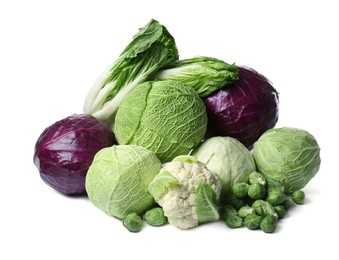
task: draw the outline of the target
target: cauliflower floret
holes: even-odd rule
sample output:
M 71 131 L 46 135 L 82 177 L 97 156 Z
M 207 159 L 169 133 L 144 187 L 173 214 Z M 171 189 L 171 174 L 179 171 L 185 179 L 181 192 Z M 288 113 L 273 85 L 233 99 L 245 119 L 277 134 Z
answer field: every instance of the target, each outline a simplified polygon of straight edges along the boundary
M 218 176 L 212 172 L 202 163 L 198 161 L 193 157 L 189 156 L 181 156 L 174 159 L 174 160 L 163 167 L 159 174 L 166 172 L 173 176 L 177 181 L 177 185 L 166 190 L 160 197 L 156 199 L 158 203 L 163 209 L 165 214 L 168 219 L 170 224 L 182 229 L 187 229 L 195 227 L 201 222 L 197 210 L 197 202 L 196 198 L 198 186 L 202 184 L 209 185 L 215 194 L 217 200 L 218 199 L 221 191 L 221 184 Z M 215 209 L 211 209 L 219 218 L 216 207 Z M 204 199 L 209 200 L 208 196 L 203 198 Z

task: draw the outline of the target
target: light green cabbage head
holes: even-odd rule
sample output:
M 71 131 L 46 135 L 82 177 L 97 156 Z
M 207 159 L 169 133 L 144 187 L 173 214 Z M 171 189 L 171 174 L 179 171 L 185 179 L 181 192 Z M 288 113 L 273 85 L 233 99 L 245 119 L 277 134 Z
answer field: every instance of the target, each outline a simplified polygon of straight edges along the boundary
M 246 182 L 248 181 L 248 177 L 251 172 L 255 171 L 256 167 L 252 156 L 248 149 L 239 141 L 230 137 L 212 137 L 203 142 L 197 149 L 193 150 L 192 155 L 205 164 L 210 170 L 214 172 L 220 177 L 222 185 L 222 193 L 220 197 L 222 201 L 232 191 L 232 187 L 235 183 Z
M 89 198 L 94 205 L 108 214 L 121 219 L 133 212 L 139 214 L 144 212 L 150 208 L 155 202 L 147 190 L 149 184 L 152 180 L 159 172 L 161 168 L 161 163 L 154 153 L 142 147 L 133 145 L 114 145 L 114 146 L 102 149 L 95 156 L 86 176 L 86 189 Z
M 266 131 L 255 143 L 253 149 L 253 155 L 259 172 L 264 175 L 269 182 L 280 182 L 285 188 L 285 192 L 290 193 L 301 189 L 315 176 L 319 169 L 321 160 L 320 157 L 320 149 L 315 138 L 308 132 L 300 129 L 284 127 L 285 128 L 277 128 Z
M 200 143 L 205 133 L 207 125 L 207 116 L 205 107 L 203 102 L 199 97 L 195 90 L 178 81 L 166 80 L 164 81 L 147 82 L 139 85 L 126 95 L 120 106 L 116 116 L 114 131 L 119 144 L 133 144 L 142 146 L 156 153 L 157 157 L 163 162 L 171 161 L 175 156 L 188 154 L 191 149 Z

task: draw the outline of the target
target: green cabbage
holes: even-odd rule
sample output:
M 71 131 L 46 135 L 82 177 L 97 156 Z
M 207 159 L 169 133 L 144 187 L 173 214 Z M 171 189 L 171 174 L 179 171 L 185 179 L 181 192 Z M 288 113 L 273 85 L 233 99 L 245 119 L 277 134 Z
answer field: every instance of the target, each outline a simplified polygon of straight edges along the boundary
M 251 154 L 244 145 L 234 138 L 228 137 L 212 137 L 204 142 L 197 148 L 193 150 L 192 155 L 202 162 L 212 171 L 219 175 L 222 184 L 221 199 L 222 201 L 232 190 L 232 186 L 237 183 L 247 182 L 249 174 L 256 169 L 254 161 Z
M 283 185 L 286 193 L 292 193 L 303 188 L 316 174 L 320 167 L 320 148 L 315 138 L 308 132 L 300 129 L 284 127 L 285 128 L 277 128 L 266 131 L 255 143 L 253 149 L 253 155 L 259 172 L 264 175 L 268 182 L 278 182 Z
M 207 124 L 207 116 L 205 107 L 195 90 L 179 81 L 173 81 L 168 80 L 164 81 L 146 82 L 139 85 L 126 95 L 118 110 L 115 121 L 114 132 L 119 144 L 133 144 L 142 146 L 154 152 L 162 162 L 166 162 L 171 161 L 175 156 L 188 154 L 192 148 L 198 145 L 202 140 L 206 130 Z
M 239 68 L 234 64 L 228 64 L 221 60 L 219 60 L 211 57 L 197 56 L 192 58 L 178 61 L 169 65 L 164 69 L 158 70 L 153 76 L 154 79 L 161 80 L 176 80 L 184 82 L 187 85 L 195 89 L 201 98 L 206 97 L 218 90 L 238 80 L 238 76 Z
M 152 196 L 148 193 L 147 189 L 149 184 L 152 180 L 159 172 L 161 168 L 161 163 L 154 153 L 142 147 L 133 145 L 114 145 L 114 146 L 100 150 L 95 156 L 93 161 L 88 171 L 86 179 L 86 190 L 91 201 L 94 205 L 105 212 L 109 215 L 122 219 L 131 213 L 135 213 L 140 214 L 151 208 L 154 203 Z

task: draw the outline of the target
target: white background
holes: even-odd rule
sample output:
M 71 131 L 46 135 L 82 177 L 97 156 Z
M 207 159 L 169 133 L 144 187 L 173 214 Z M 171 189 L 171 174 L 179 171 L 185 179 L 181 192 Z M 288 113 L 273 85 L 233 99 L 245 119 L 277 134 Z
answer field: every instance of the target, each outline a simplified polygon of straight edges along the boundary
M 205 258 L 212 259 L 313 259 L 317 258 L 338 259 L 338 169 L 338 129 L 335 125 L 338 118 L 338 31 L 339 17 L 336 1 L 226 1 L 173 1 L 35 1 L 0 0 L 0 82 L 1 130 L 0 217 L 0 259 L 92 259 L 111 259 L 141 257 L 151 259 L 201 259 Z M 223 222 L 207 224 L 188 231 L 181 231 L 169 225 L 159 228 L 153 228 L 146 225 L 140 233 L 128 233 L 119 220 L 109 217 L 95 207 L 85 198 L 70 198 L 59 194 L 43 183 L 32 161 L 34 145 L 38 137 L 45 127 L 73 113 L 81 113 L 84 100 L 89 88 L 109 62 L 114 61 L 140 27 L 144 26 L 152 18 L 159 20 L 176 39 L 181 59 L 197 55 L 210 56 L 254 68 L 269 78 L 280 93 L 280 118 L 277 126 L 287 126 L 303 128 L 313 134 L 321 147 L 322 166 L 317 175 L 304 190 L 307 196 L 305 205 L 291 209 L 286 218 L 280 221 L 276 234 L 266 234 L 260 231 L 250 231 L 244 228 L 234 230 L 227 228 Z

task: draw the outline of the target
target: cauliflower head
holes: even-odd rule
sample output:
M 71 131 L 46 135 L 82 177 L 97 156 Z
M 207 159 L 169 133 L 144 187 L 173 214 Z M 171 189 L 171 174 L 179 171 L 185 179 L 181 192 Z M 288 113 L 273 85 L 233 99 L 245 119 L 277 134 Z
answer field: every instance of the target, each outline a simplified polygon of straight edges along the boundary
M 217 206 L 221 190 L 221 183 L 218 175 L 209 170 L 202 162 L 191 156 L 178 156 L 173 161 L 166 164 L 148 186 L 149 191 L 159 205 L 163 208 L 165 216 L 168 218 L 169 223 L 181 229 L 189 229 L 195 227 L 200 223 L 219 220 L 218 205 Z

